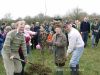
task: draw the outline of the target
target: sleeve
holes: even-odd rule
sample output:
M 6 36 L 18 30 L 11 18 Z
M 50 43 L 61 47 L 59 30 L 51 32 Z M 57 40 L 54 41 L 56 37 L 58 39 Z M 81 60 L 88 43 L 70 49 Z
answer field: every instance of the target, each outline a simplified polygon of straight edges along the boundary
M 93 31 L 94 27 L 93 23 L 91 26 L 91 30 Z
M 29 31 L 30 36 L 31 35 L 35 35 L 37 33 L 33 31 Z
M 11 40 L 13 39 L 11 35 L 13 33 L 9 32 L 6 36 L 6 37 L 3 47 L 4 52 L 9 53 L 11 53 Z
M 77 38 L 75 34 L 73 35 L 71 35 L 68 37 L 69 43 L 67 52 L 70 53 L 74 50 L 76 43 Z
M 83 21 L 82 23 L 81 21 L 80 28 L 80 32 L 82 32 Z
M 90 23 L 88 23 L 88 33 L 90 33 Z

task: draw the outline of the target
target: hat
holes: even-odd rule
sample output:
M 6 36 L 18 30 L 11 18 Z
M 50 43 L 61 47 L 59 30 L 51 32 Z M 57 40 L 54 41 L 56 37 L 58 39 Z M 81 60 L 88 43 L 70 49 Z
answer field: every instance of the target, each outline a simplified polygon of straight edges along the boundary
M 59 21 L 63 20 L 62 19 L 60 16 L 56 16 L 55 18 L 54 16 L 54 20 Z
M 62 23 L 58 21 L 59 22 L 54 22 L 54 28 L 61 28 L 62 27 Z

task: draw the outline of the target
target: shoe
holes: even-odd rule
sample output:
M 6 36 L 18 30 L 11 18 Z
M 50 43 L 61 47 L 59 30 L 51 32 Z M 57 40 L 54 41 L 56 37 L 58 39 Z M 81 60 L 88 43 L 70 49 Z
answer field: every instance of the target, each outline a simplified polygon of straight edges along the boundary
M 78 69 L 77 68 L 79 67 L 70 67 L 71 69 L 71 75 L 78 75 Z

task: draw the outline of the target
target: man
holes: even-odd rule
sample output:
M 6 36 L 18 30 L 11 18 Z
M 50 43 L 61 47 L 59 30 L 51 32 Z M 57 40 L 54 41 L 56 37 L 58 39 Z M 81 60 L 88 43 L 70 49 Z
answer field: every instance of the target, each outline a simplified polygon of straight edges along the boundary
M 40 29 L 40 25 L 39 22 L 36 22 L 34 29 L 34 32 L 38 32 L 37 33 L 34 37 L 33 39 L 34 49 L 36 49 L 36 44 L 37 46 L 38 42 L 39 37 L 38 37 L 40 32 L 39 29 Z
M 79 60 L 83 52 L 84 48 L 84 43 L 80 34 L 78 31 L 77 29 L 76 31 L 76 29 L 72 27 L 72 23 L 70 22 L 66 22 L 64 26 L 64 30 L 68 33 L 68 39 L 69 43 L 67 52 L 66 55 L 67 59 L 68 58 L 69 54 L 73 54 L 72 55 L 70 62 L 71 74 L 72 75 L 78 75 L 78 74 Z
M 22 50 L 25 60 L 26 61 L 27 56 L 27 52 L 26 47 L 25 38 L 23 34 L 25 25 L 25 21 L 19 21 L 15 24 L 17 25 L 17 29 L 13 30 L 9 32 L 8 33 L 6 37 L 2 51 L 2 55 L 5 69 L 6 71 L 6 75 L 21 75 L 22 67 L 22 65 L 20 61 L 14 59 L 14 56 L 16 58 L 20 58 L 19 53 L 19 51 L 18 51 L 21 46 Z
M 90 34 L 90 23 L 88 22 L 88 18 L 86 17 L 85 16 L 84 21 L 82 21 L 80 26 L 80 30 L 83 40 L 85 44 L 85 48 L 87 46 L 88 34 L 89 32 Z

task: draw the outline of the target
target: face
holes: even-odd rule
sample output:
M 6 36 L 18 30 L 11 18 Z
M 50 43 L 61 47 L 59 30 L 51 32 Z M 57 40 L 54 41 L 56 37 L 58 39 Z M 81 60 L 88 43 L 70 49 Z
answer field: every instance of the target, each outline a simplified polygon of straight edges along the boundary
M 61 32 L 61 28 L 55 28 L 55 30 L 56 34 L 60 34 Z
M 29 25 L 25 25 L 25 29 L 26 31 L 30 31 L 30 26 Z
M 88 21 L 88 17 L 85 17 L 84 20 L 86 23 Z
M 23 33 L 24 31 L 25 25 L 25 21 L 18 21 L 17 24 L 18 28 L 17 26 L 17 29 L 19 33 Z
M 69 32 L 72 26 L 73 25 L 69 24 L 65 26 L 64 29 L 66 32 Z

